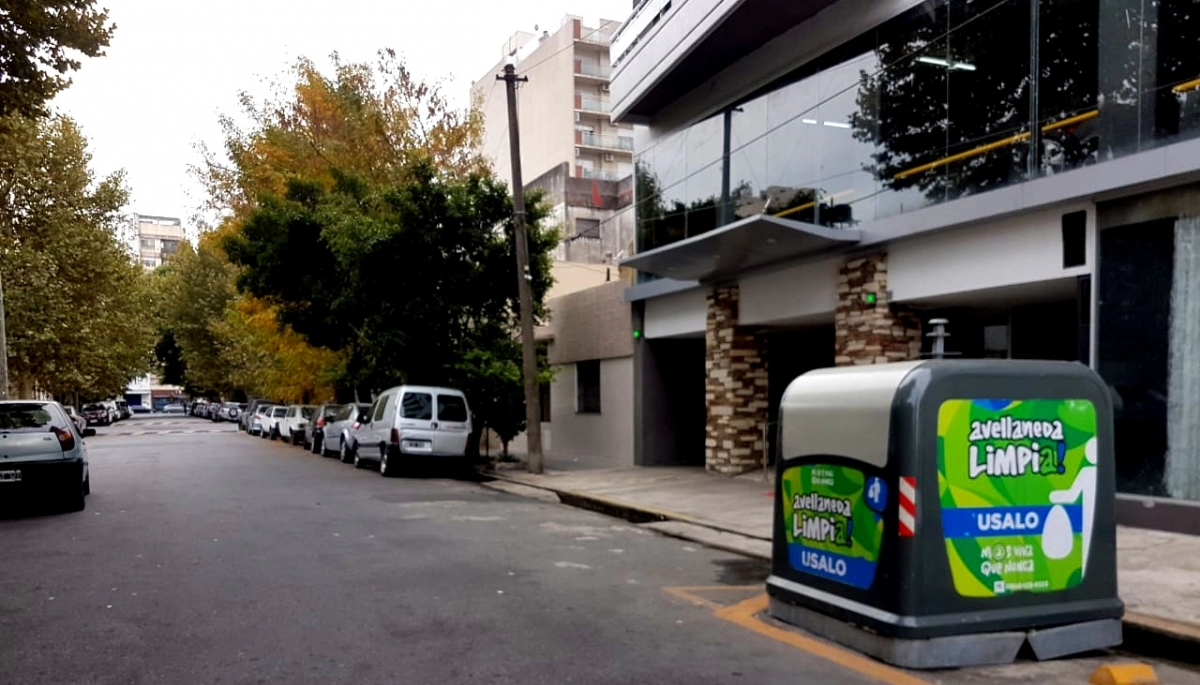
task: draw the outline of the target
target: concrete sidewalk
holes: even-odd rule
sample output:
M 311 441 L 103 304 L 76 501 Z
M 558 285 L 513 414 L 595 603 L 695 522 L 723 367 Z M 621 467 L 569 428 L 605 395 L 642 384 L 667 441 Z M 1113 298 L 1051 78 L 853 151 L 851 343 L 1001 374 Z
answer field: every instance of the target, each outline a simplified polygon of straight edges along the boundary
M 555 469 L 552 462 L 543 475 L 531 475 L 510 465 L 488 473 L 499 480 L 557 496 L 560 501 L 637 518 L 658 531 L 747 555 L 769 558 L 772 532 L 773 486 L 760 471 L 734 478 L 711 476 L 699 467 L 635 467 L 615 469 Z M 1126 605 L 1128 625 L 1200 644 L 1200 537 L 1131 528 L 1118 527 L 1118 572 L 1120 596 Z

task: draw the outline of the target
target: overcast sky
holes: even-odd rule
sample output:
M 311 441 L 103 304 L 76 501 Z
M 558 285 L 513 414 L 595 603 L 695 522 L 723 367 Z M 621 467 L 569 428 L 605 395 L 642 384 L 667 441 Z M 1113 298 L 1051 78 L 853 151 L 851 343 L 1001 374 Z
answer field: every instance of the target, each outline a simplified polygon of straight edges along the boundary
M 316 3 L 309 0 L 99 0 L 118 27 L 105 57 L 86 61 L 73 78 L 75 84 L 55 100 L 59 110 L 77 119 L 90 141 L 97 173 L 125 168 L 132 193 L 131 212 L 190 218 L 200 204 L 199 189 L 187 175 L 187 166 L 200 158 L 194 147 L 199 141 L 219 145 L 218 113 L 236 113 L 236 94 L 242 90 L 262 94 L 300 55 L 319 60 L 336 50 L 345 61 L 372 60 L 378 48 L 393 47 L 403 56 L 414 74 L 426 79 L 446 79 L 445 90 L 458 106 L 467 106 L 470 83 L 500 59 L 500 46 L 515 30 L 556 30 L 564 14 L 582 15 L 591 26 L 598 17 L 623 21 L 632 9 L 632 0 L 530 0 L 514 3 L 486 2 L 482 0 L 439 0 L 434 2 L 355 0 Z

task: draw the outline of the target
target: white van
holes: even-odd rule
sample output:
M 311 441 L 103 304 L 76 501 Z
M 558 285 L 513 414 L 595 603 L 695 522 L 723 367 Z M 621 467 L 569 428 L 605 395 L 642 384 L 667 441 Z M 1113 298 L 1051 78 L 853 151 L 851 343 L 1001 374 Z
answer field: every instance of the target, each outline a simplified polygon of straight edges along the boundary
M 472 426 L 469 407 L 462 391 L 447 388 L 409 385 L 395 387 L 385 391 L 374 401 L 369 411 L 370 422 L 360 426 L 355 453 L 355 465 L 361 469 L 365 460 L 378 461 L 381 475 L 390 476 L 396 471 L 401 458 L 406 462 L 415 457 L 460 458 L 465 457 Z

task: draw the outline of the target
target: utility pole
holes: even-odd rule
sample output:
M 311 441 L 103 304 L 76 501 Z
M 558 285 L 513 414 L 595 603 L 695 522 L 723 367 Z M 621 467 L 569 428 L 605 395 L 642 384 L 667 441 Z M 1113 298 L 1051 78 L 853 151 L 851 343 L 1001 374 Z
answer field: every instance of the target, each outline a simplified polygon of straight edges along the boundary
M 7 341 L 3 295 L 2 276 L 0 279 L 0 400 L 9 400 L 9 381 Z
M 525 220 L 525 207 L 520 159 L 520 144 L 517 111 L 516 82 L 528 82 L 527 77 L 517 77 L 513 63 L 505 64 L 504 74 L 495 77 L 506 82 L 512 177 L 512 184 L 515 251 L 517 260 L 520 328 L 523 357 L 523 372 L 526 413 L 527 468 L 530 473 L 542 473 L 543 461 L 540 424 L 540 393 L 534 332 L 527 234 Z

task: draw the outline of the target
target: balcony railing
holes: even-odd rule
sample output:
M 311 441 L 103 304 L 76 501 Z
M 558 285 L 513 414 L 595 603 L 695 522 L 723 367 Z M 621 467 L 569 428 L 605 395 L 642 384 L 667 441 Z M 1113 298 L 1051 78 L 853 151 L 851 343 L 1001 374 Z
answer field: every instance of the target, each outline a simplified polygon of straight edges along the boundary
M 579 174 L 581 178 L 614 181 L 621 180 L 622 176 L 616 172 L 607 170 L 598 170 L 586 168 L 581 168 Z
M 579 110 L 607 113 L 610 111 L 610 103 L 606 100 L 591 96 L 586 95 L 576 94 L 575 99 L 575 108 Z
M 582 60 L 575 60 L 575 74 L 587 76 L 594 78 L 607 79 L 611 77 L 611 68 L 607 66 L 594 62 Z
M 599 135 L 594 133 L 582 131 L 576 131 L 576 144 L 592 147 L 633 152 L 633 137 L 621 136 Z

